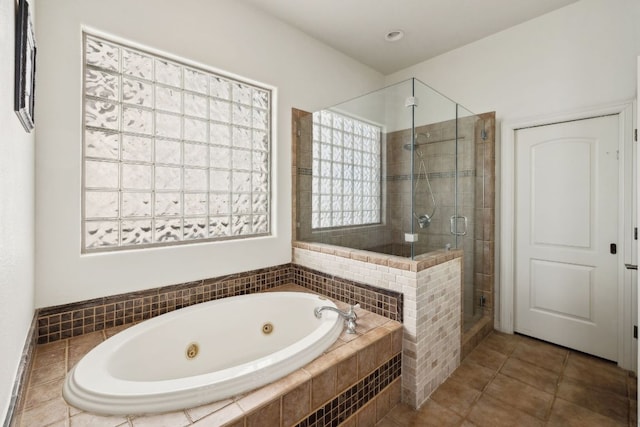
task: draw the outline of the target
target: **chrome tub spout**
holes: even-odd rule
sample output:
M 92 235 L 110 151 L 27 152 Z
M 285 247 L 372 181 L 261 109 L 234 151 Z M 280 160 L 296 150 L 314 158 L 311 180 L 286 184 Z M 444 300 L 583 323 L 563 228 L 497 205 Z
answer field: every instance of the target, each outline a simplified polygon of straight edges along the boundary
M 322 318 L 322 312 L 326 310 L 335 312 L 344 319 L 347 328 L 346 332 L 350 334 L 355 334 L 357 325 L 356 322 L 357 318 L 357 314 L 355 313 L 355 309 L 360 307 L 360 304 L 351 305 L 348 311 L 342 311 L 332 307 L 328 306 L 315 307 L 314 312 L 316 318 Z

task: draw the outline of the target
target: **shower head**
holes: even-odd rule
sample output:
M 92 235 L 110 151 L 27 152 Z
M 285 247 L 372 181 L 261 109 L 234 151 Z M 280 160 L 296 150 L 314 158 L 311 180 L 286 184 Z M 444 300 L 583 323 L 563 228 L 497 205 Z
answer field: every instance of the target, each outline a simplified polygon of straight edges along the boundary
M 418 148 L 416 144 L 407 143 L 403 145 L 403 148 L 408 151 L 411 151 L 413 148 L 414 150 Z

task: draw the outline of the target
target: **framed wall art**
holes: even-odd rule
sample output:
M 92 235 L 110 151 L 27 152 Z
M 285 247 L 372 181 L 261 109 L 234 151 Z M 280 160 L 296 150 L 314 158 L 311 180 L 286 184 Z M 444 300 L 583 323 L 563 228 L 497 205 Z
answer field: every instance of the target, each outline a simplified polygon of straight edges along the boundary
M 16 17 L 15 54 L 15 64 L 14 109 L 23 126 L 27 132 L 31 132 L 35 127 L 34 114 L 35 76 L 36 56 L 36 46 L 35 35 L 29 9 L 29 3 L 25 0 L 18 0 L 18 11 Z

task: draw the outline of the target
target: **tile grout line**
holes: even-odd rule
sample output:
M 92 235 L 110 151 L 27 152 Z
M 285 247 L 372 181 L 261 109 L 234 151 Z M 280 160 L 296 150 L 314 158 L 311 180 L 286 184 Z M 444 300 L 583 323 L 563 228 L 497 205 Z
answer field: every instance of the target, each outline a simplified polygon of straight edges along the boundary
M 572 351 L 567 351 L 567 354 L 566 354 L 562 364 L 560 373 L 556 382 L 553 397 L 551 404 L 547 410 L 544 421 L 548 424 L 554 406 L 556 401 L 559 388 L 560 384 L 564 378 L 564 374 L 571 352 Z

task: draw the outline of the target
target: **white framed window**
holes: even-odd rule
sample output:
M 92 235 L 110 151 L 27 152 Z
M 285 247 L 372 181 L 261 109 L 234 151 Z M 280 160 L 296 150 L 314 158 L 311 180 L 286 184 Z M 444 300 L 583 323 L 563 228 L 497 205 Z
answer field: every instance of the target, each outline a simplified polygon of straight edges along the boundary
M 312 229 L 378 224 L 381 220 L 381 127 L 350 117 L 326 110 L 313 113 L 312 172 Z
M 162 245 L 251 237 L 270 234 L 270 208 L 271 90 L 96 36 L 85 33 L 83 59 L 83 179 L 82 248 L 84 252 L 139 248 Z

